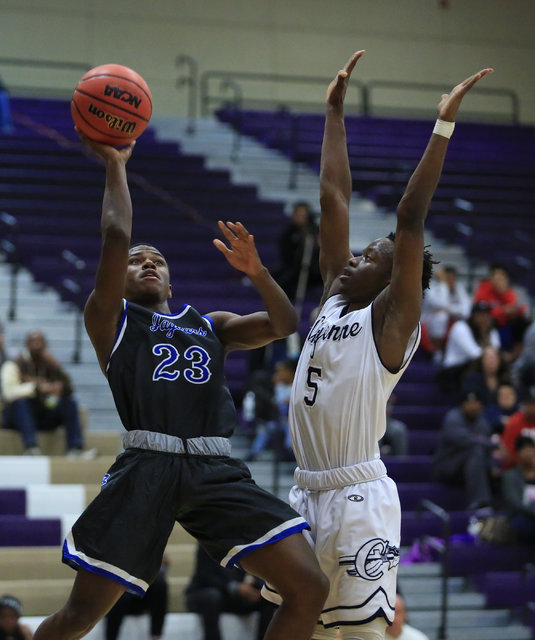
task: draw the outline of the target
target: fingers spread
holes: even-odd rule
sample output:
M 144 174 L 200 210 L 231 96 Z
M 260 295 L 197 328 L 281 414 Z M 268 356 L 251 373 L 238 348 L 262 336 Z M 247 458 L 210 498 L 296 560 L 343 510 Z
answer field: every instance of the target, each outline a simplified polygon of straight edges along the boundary
M 230 251 L 228 249 L 222 241 L 218 239 L 213 239 L 213 243 L 216 248 L 223 253 L 226 253 Z

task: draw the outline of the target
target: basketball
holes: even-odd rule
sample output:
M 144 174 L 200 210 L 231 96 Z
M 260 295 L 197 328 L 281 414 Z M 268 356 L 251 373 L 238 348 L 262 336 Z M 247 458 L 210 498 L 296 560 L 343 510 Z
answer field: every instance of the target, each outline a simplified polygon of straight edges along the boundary
M 82 77 L 75 87 L 71 102 L 71 111 L 74 122 L 78 130 L 94 141 L 115 146 L 123 146 L 138 138 L 147 127 L 152 113 L 152 96 L 147 84 L 137 72 L 125 66 L 114 64 L 108 64 L 94 67 Z

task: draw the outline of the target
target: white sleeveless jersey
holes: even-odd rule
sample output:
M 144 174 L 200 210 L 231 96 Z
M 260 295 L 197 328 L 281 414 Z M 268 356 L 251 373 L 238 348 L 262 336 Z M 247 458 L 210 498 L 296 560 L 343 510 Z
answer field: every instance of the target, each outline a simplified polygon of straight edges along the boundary
M 379 458 L 378 441 L 384 436 L 386 425 L 386 402 L 414 353 L 420 341 L 420 326 L 412 333 L 402 366 L 398 372 L 392 373 L 381 362 L 374 340 L 372 328 L 372 304 L 365 308 L 342 315 L 348 303 L 341 295 L 334 295 L 326 301 L 308 335 L 300 356 L 293 385 L 289 411 L 289 427 L 297 464 L 302 469 L 316 471 L 344 467 Z

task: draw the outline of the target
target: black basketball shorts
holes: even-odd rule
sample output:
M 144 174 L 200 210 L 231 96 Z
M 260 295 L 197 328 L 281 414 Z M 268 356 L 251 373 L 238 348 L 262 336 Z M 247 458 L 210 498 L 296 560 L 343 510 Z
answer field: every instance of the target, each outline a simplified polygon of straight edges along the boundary
M 241 557 L 257 548 L 308 528 L 307 522 L 287 504 L 256 485 L 246 465 L 238 459 L 221 456 L 184 455 L 129 448 L 120 455 L 104 477 L 101 491 L 74 524 L 63 545 L 63 562 L 76 569 L 81 567 L 124 584 L 129 592 L 142 596 L 159 571 L 166 544 L 176 521 L 195 537 L 211 556 L 224 566 L 238 565 Z

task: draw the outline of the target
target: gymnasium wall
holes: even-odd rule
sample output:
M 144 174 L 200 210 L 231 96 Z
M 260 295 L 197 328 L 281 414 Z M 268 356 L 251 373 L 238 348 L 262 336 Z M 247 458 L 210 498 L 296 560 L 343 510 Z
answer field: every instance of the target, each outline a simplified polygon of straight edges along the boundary
M 187 0 L 0 0 L 0 57 L 69 61 L 96 65 L 112 61 L 131 66 L 143 75 L 153 91 L 155 115 L 186 115 L 186 91 L 174 88 L 179 71 L 174 61 L 180 53 L 195 57 L 201 72 L 210 69 L 298 74 L 331 77 L 354 49 L 365 48 L 368 54 L 358 68 L 358 77 L 366 82 L 372 79 L 429 82 L 443 84 L 445 90 L 479 68 L 493 65 L 496 74 L 485 79 L 485 87 L 512 89 L 519 94 L 521 121 L 535 124 L 535 84 L 532 77 L 535 58 L 535 2 L 529 0 L 388 0 Z M 15 94 L 20 87 L 51 87 L 69 92 L 80 74 L 75 71 L 52 71 L 11 66 L 0 62 L 0 74 Z M 322 103 L 325 86 L 282 88 L 275 83 L 247 88 L 247 97 L 268 95 L 275 100 L 300 97 Z M 439 95 L 424 93 L 407 96 L 386 93 L 378 99 L 388 103 L 426 106 L 432 118 Z M 470 106 L 477 110 L 502 111 L 505 102 L 469 95 Z

